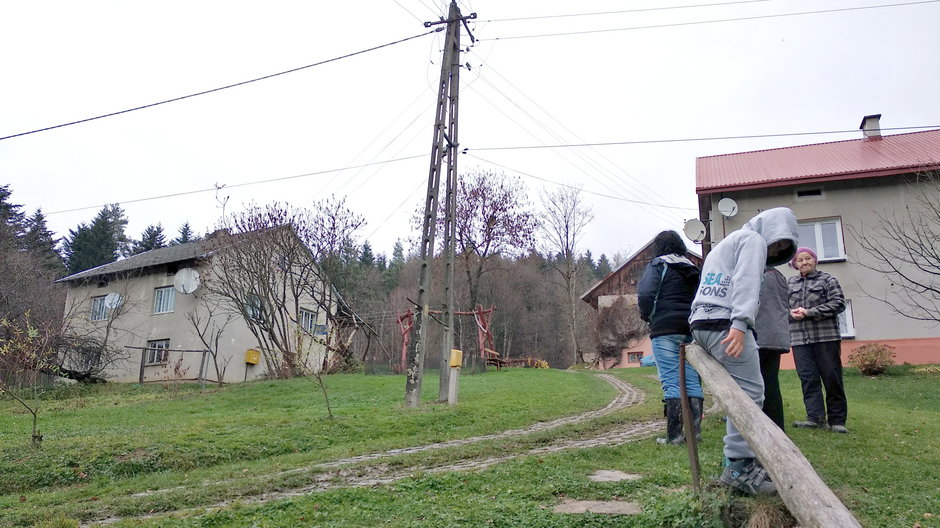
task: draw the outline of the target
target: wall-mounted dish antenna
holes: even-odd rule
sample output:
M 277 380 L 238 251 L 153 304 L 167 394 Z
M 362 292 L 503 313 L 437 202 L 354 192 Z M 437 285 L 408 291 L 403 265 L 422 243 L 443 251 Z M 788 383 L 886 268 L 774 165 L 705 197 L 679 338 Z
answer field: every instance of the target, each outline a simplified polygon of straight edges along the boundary
M 111 292 L 104 297 L 103 303 L 106 308 L 111 309 L 115 309 L 119 307 L 121 302 L 121 298 L 120 294 Z
M 189 268 L 181 268 L 174 276 L 173 283 L 175 290 L 183 294 L 192 294 L 199 288 L 200 284 L 199 274 L 195 269 Z
M 703 242 L 706 234 L 706 228 L 704 223 L 698 219 L 690 219 L 685 224 L 683 231 L 686 236 L 691 240 L 697 243 Z
M 719 211 L 723 216 L 728 217 L 732 217 L 736 215 L 738 211 L 738 207 L 736 201 L 730 198 L 722 198 L 717 205 Z

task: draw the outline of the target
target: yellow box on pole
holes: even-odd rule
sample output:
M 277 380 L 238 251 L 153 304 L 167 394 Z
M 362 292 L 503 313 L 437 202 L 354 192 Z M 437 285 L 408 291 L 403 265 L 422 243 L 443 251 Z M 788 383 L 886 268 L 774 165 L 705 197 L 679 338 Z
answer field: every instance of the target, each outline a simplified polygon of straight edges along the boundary
M 452 349 L 450 357 L 450 367 L 454 368 L 458 368 L 462 366 L 462 351 L 457 349 Z
M 245 363 L 253 365 L 257 365 L 260 363 L 261 355 L 259 351 L 255 349 L 247 349 L 245 356 Z

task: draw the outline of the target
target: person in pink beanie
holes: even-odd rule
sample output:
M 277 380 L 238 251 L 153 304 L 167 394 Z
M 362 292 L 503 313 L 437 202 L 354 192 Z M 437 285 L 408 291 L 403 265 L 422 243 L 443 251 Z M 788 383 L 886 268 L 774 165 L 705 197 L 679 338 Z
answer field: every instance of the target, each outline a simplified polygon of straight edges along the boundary
M 841 358 L 841 334 L 837 315 L 845 310 L 844 294 L 838 280 L 830 274 L 817 270 L 818 255 L 811 247 L 799 247 L 789 266 L 799 271 L 798 275 L 789 278 L 787 282 L 790 311 L 790 340 L 797 372 L 800 377 L 807 420 L 794 422 L 794 428 L 825 428 L 838 433 L 846 433 L 847 403 L 844 387 Z M 825 387 L 825 403 L 822 395 Z

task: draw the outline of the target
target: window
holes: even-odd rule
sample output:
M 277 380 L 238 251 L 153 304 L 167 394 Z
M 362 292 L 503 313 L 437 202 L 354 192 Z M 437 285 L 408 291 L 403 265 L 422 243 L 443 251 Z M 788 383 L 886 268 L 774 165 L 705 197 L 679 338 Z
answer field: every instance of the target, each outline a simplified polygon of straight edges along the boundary
M 262 321 L 264 316 L 264 307 L 261 298 L 256 295 L 250 294 L 246 297 L 245 312 L 248 318 L 253 321 Z
M 170 286 L 168 287 L 155 288 L 154 293 L 154 301 L 153 314 L 169 313 L 174 311 L 175 297 L 175 291 L 174 287 Z
M 163 339 L 161 340 L 153 340 L 147 342 L 146 357 L 146 365 L 157 365 L 166 364 L 168 357 L 169 343 L 169 339 Z
M 298 321 L 301 327 L 309 334 L 313 334 L 315 330 L 317 317 L 315 313 L 311 311 L 303 309 L 299 309 L 299 314 Z
M 99 321 L 108 319 L 109 315 L 109 310 L 105 303 L 105 296 L 97 296 L 91 298 L 91 321 Z
M 836 218 L 799 222 L 799 245 L 812 248 L 816 252 L 820 262 L 845 259 L 845 254 L 841 220 Z
M 640 363 L 642 359 L 643 353 L 641 352 L 629 352 L 627 356 L 627 362 L 630 363 Z
M 847 299 L 845 301 L 846 309 L 838 315 L 838 320 L 842 339 L 843 338 L 854 338 L 855 336 L 854 316 L 852 308 L 852 304 L 851 300 Z

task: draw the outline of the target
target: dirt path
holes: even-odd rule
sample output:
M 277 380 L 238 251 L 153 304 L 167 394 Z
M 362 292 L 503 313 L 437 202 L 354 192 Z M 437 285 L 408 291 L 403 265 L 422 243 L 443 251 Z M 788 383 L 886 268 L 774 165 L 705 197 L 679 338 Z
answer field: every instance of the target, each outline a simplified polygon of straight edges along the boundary
M 329 469 L 317 475 L 314 483 L 300 488 L 237 498 L 240 504 L 259 504 L 308 494 L 313 492 L 340 487 L 371 486 L 386 484 L 408 477 L 418 472 L 435 473 L 478 470 L 520 457 L 553 453 L 565 450 L 619 445 L 653 436 L 665 428 L 664 420 L 627 424 L 591 438 L 561 439 L 552 444 L 521 452 L 483 459 L 476 459 L 429 467 L 390 468 L 379 461 L 387 458 L 440 449 L 452 448 L 492 440 L 525 435 L 592 420 L 645 401 L 645 394 L 628 383 L 609 374 L 593 374 L 617 388 L 618 395 L 604 408 L 544 422 L 539 422 L 526 427 L 496 433 L 357 456 L 293 469 L 279 473 L 262 475 L 265 479 L 297 473 Z M 175 513 L 214 511 L 228 506 L 230 502 L 224 501 L 215 504 L 156 514 L 133 517 L 137 519 L 153 518 Z M 82 527 L 100 526 L 114 523 L 122 518 L 111 517 L 106 519 L 81 523 Z M 140 497 L 186 489 L 186 486 L 150 491 L 132 495 Z M 219 481 L 196 484 L 200 486 L 224 483 Z M 358 465 L 364 462 L 377 462 L 366 466 Z M 343 466 L 357 465 L 351 469 Z

